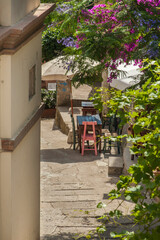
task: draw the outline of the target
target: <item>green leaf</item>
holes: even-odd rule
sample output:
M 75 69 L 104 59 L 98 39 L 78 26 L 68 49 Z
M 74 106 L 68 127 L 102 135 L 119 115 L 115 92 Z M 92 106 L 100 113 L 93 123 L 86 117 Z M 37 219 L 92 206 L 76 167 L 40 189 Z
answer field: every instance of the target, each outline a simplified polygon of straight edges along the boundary
M 104 226 L 99 226 L 101 227 L 97 227 L 96 230 L 98 233 L 102 233 L 106 232 L 106 227 Z
M 88 212 L 86 209 L 85 214 L 89 214 L 89 210 Z
M 122 215 L 122 211 L 118 210 L 113 210 L 115 211 L 110 211 L 109 214 L 111 217 L 115 217 L 120 218 Z
M 108 195 L 111 197 L 109 199 L 113 200 L 114 199 L 119 198 L 121 196 L 120 192 L 115 190 L 114 188 L 112 191 L 110 191 Z
M 132 199 L 131 196 L 132 195 L 128 195 L 124 198 L 128 201 L 130 201 Z
M 105 208 L 106 206 L 107 205 L 102 202 L 100 202 L 97 204 L 97 208 Z
M 142 186 L 140 185 L 136 185 L 138 186 L 128 188 L 127 190 L 131 192 L 136 192 L 138 190 L 139 192 L 142 188 Z
M 86 235 L 86 237 L 85 235 L 86 239 L 91 239 L 91 235 Z
M 115 232 L 111 232 L 110 235 L 112 238 L 115 238 L 117 234 Z

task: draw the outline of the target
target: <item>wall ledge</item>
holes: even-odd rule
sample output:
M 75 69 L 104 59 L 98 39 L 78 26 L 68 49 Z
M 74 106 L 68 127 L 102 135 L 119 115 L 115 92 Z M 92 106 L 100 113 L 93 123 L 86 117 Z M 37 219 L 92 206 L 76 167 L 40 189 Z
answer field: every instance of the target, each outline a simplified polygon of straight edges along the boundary
M 27 42 L 37 34 L 44 28 L 44 24 L 43 23 L 45 18 L 49 13 L 53 11 L 56 5 L 57 4 L 41 4 L 38 8 L 27 15 L 20 21 L 14 25 L 5 27 L 4 26 L 0 26 L 0 55 L 5 54 L 9 54 L 9 55 L 13 54 L 17 51 L 18 51 L 20 47 L 24 46 Z
M 1 138 L 1 150 L 4 151 L 14 151 L 15 149 L 18 145 L 23 139 L 34 125 L 40 118 L 43 112 L 44 108 L 44 104 L 41 104 L 37 110 L 25 124 L 21 130 L 17 133 L 17 135 L 12 138 Z

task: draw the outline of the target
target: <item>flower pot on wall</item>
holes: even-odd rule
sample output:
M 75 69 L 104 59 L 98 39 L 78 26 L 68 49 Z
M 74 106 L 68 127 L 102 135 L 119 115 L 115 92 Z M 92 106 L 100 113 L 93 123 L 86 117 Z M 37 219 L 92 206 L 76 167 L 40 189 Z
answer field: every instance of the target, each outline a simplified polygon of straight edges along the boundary
M 42 114 L 41 117 L 42 118 L 55 118 L 56 110 L 56 108 L 51 108 L 53 109 L 44 109 Z
M 41 116 L 41 118 L 55 118 L 56 108 L 55 109 L 56 103 L 56 91 L 53 91 L 45 89 L 41 89 L 41 99 L 42 101 L 45 105 L 45 107 Z

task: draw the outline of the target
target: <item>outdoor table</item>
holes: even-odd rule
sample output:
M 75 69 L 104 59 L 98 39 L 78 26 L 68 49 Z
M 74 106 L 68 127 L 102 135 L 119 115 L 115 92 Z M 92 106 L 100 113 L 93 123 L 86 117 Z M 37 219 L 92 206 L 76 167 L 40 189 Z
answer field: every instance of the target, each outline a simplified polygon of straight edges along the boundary
M 89 102 L 83 101 L 82 100 L 81 105 L 83 108 L 87 108 L 85 107 L 89 108 L 94 108 L 94 106 L 93 102 Z
M 95 115 L 97 111 L 94 107 L 93 102 L 84 102 L 83 100 L 81 104 L 82 108 L 82 115 L 85 116 L 88 114 L 93 115 Z
M 84 129 L 82 122 L 83 124 L 83 121 L 96 121 L 97 123 L 97 125 L 95 125 L 95 130 L 98 131 L 98 135 L 100 135 L 101 137 L 102 131 L 102 122 L 100 118 L 99 114 L 95 114 L 97 115 L 87 116 L 77 116 L 77 122 L 78 138 L 78 142 L 80 149 L 80 153 L 81 151 L 81 137 L 83 133 L 83 129 Z M 99 152 L 101 152 L 101 140 L 100 138 L 99 145 Z

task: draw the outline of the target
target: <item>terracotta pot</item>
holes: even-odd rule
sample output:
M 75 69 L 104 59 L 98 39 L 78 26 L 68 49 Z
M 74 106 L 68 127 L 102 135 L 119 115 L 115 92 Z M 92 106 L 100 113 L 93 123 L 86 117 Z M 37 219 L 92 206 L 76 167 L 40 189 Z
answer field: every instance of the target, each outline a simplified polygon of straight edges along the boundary
M 41 117 L 42 118 L 55 118 L 56 108 L 52 108 L 54 109 L 44 109 L 42 114 Z

